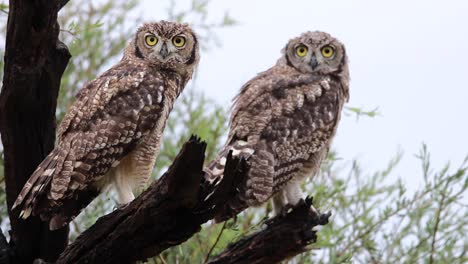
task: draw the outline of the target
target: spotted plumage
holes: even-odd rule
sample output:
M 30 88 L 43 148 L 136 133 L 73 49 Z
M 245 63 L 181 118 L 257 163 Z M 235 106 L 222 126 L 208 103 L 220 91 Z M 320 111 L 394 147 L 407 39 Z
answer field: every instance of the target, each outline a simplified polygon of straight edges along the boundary
M 283 55 L 272 68 L 259 74 L 242 87 L 239 95 L 235 98 L 227 142 L 216 159 L 206 167 L 206 178 L 212 182 L 222 176 L 228 151 L 233 151 L 233 155 L 245 158 L 249 167 L 246 180 L 239 188 L 239 194 L 225 204 L 230 214 L 235 214 L 247 207 L 261 205 L 270 198 L 273 198 L 275 211 L 281 212 L 286 204 L 295 205 L 302 197 L 300 183 L 304 177 L 317 174 L 322 160 L 327 154 L 336 131 L 343 105 L 348 99 L 349 76 L 347 58 L 343 44 L 325 32 L 307 32 L 289 41 L 283 51 Z
M 38 167 L 32 175 L 17 198 L 14 207 L 22 207 L 21 217 L 26 218 L 31 214 L 40 215 L 42 219 L 48 220 L 51 229 L 56 229 L 65 225 L 73 218 L 108 185 L 113 184 L 117 191 L 119 204 L 126 204 L 134 198 L 133 190 L 141 186 L 148 180 L 158 153 L 165 124 L 174 103 L 186 84 L 191 78 L 199 59 L 199 51 L 197 39 L 193 31 L 185 24 L 162 21 L 157 23 L 148 23 L 139 28 L 135 36 L 126 49 L 122 60 L 110 69 L 81 89 L 75 101 L 66 114 L 59 128 L 57 145 Z

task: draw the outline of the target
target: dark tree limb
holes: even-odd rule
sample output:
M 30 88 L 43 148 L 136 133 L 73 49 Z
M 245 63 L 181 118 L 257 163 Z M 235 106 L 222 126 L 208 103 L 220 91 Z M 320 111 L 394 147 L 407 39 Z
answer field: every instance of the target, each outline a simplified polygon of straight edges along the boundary
M 8 243 L 0 227 L 0 263 L 5 264 L 7 264 L 12 263 L 11 256 L 11 251 L 8 245 Z
M 24 0 L 10 0 L 5 49 L 3 86 L 0 96 L 0 131 L 4 149 L 6 193 L 11 226 L 11 239 L 9 246 L 13 249 L 14 263 L 31 263 L 34 259 L 39 258 L 49 261 L 54 261 L 66 246 L 68 237 L 68 228 L 56 231 L 49 231 L 47 224 L 40 221 L 39 217 L 31 217 L 25 221 L 18 219 L 18 212 L 12 212 L 11 207 L 24 184 L 36 167 L 53 148 L 55 140 L 55 110 L 61 77 L 69 60 L 70 55 L 65 45 L 58 40 L 59 28 L 57 21 L 57 14 L 60 7 L 64 5 L 67 1 L 38 0 L 34 1 Z
M 278 216 L 268 221 L 265 229 L 240 240 L 228 246 L 228 248 L 212 260 L 210 264 L 237 264 L 244 263 L 255 264 L 266 263 L 264 264 L 278 263 L 303 252 L 307 251 L 307 246 L 315 242 L 317 238 L 316 231 L 312 230 L 314 226 L 327 224 L 330 213 L 324 214 L 311 209 L 312 203 L 312 199 L 308 198 L 298 205 L 290 212 L 285 216 Z
M 128 263 L 157 255 L 165 249 L 182 243 L 199 231 L 202 224 L 213 218 L 215 214 L 230 194 L 230 189 L 240 181 L 244 170 L 245 162 L 234 159 L 228 156 L 225 176 L 222 181 L 217 184 L 207 184 L 203 182 L 203 166 L 206 144 L 193 136 L 190 141 L 185 144 L 169 169 L 163 176 L 132 202 L 122 209 L 117 210 L 101 218 L 91 227 L 78 237 L 76 241 L 68 247 L 56 263 Z
M 143 193 L 127 206 L 102 217 L 71 244 L 60 257 L 57 263 L 130 263 L 160 254 L 163 250 L 181 243 L 200 231 L 201 225 L 223 211 L 225 203 L 236 191 L 237 187 L 244 179 L 247 166 L 243 160 L 234 159 L 228 154 L 224 177 L 221 182 L 212 184 L 203 181 L 203 166 L 206 144 L 193 136 L 184 146 L 167 172 Z M 277 263 L 307 250 L 307 245 L 316 241 L 316 232 L 311 228 L 328 223 L 329 214 L 323 214 L 311 209 L 313 199 L 306 199 L 285 216 L 275 217 L 267 222 L 267 228 L 243 239 L 230 246 L 210 263 Z

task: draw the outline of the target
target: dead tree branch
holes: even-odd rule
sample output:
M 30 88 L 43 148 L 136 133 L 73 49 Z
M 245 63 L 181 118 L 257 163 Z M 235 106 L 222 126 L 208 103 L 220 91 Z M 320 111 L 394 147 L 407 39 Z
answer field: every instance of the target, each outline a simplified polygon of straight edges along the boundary
M 218 185 L 203 184 L 203 166 L 206 144 L 193 136 L 184 146 L 167 172 L 136 199 L 124 208 L 115 211 L 101 218 L 91 227 L 78 237 L 76 241 L 68 247 L 56 263 L 128 263 L 157 255 L 165 249 L 182 243 L 199 231 L 202 224 L 213 218 L 215 214 L 230 193 L 228 190 L 241 179 L 245 162 L 228 157 L 225 177 Z
M 203 166 L 206 144 L 193 136 L 184 146 L 167 172 L 129 205 L 101 218 L 66 249 L 56 263 L 130 263 L 157 255 L 166 249 L 182 243 L 199 231 L 202 225 L 224 209 L 225 202 L 235 193 L 236 188 L 244 179 L 247 169 L 245 162 L 228 156 L 224 176 L 222 182 L 210 184 L 203 181 Z M 278 216 L 268 221 L 266 228 L 235 243 L 209 263 L 276 263 L 305 251 L 308 245 L 316 241 L 316 232 L 313 227 L 326 224 L 330 214 L 323 214 L 311 209 L 313 199 L 306 199 L 285 216 Z
M 316 241 L 317 237 L 316 233 L 313 229 L 315 226 L 327 224 L 330 213 L 323 214 L 311 208 L 312 204 L 312 199 L 308 198 L 298 205 L 290 212 L 285 216 L 279 216 L 267 221 L 267 227 L 263 230 L 242 239 L 228 246 L 228 248 L 208 263 L 211 264 L 234 264 L 247 263 L 252 264 L 269 263 L 277 263 L 301 253 L 307 251 L 307 246 Z

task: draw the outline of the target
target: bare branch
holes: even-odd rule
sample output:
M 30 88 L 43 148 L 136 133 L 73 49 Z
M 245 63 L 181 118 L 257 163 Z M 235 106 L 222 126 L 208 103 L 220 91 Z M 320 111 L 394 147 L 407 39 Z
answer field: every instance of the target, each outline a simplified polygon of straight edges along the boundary
M 285 216 L 279 216 L 267 221 L 267 227 L 263 230 L 241 239 L 233 244 L 229 245 L 227 249 L 208 263 L 213 264 L 248 263 L 278 263 L 289 258 L 306 251 L 309 244 L 316 242 L 317 237 L 316 232 L 313 227 L 327 224 L 330 213 L 323 214 L 311 208 L 312 204 L 312 199 L 308 198 L 298 205 L 290 212 Z
M 203 182 L 203 166 L 206 144 L 193 136 L 184 146 L 167 172 L 136 199 L 125 207 L 100 218 L 96 223 L 81 235 L 62 254 L 57 263 L 128 263 L 139 260 L 143 260 L 156 255 L 168 248 L 182 243 L 199 231 L 202 224 L 213 218 L 230 193 L 227 189 L 232 188 L 232 184 L 236 183 L 244 170 L 245 162 L 228 157 L 225 176 L 222 181 L 217 184 L 207 184 Z

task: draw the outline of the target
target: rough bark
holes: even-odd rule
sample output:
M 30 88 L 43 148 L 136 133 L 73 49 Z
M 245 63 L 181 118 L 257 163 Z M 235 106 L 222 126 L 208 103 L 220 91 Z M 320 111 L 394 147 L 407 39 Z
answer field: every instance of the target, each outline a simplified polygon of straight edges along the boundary
M 203 173 L 202 169 L 206 144 L 193 137 L 184 146 L 167 172 L 129 205 L 101 218 L 66 249 L 56 263 L 130 263 L 158 255 L 164 250 L 184 242 L 200 230 L 202 224 L 211 219 L 222 210 L 225 202 L 244 178 L 247 167 L 243 160 L 233 159 L 230 154 L 227 159 L 224 179 L 220 182 L 211 184 L 203 181 Z M 275 217 L 267 221 L 267 227 L 263 230 L 247 237 L 231 245 L 222 253 L 209 263 L 276 263 L 294 256 L 307 250 L 307 246 L 316 241 L 316 232 L 313 227 L 326 224 L 330 215 L 311 210 L 312 200 L 308 198 L 284 216 Z
M 68 247 L 56 263 L 129 263 L 157 255 L 165 249 L 182 243 L 199 231 L 202 224 L 213 218 L 215 214 L 227 198 L 233 192 L 229 191 L 242 179 L 246 163 L 228 156 L 224 179 L 217 184 L 209 184 L 203 181 L 203 166 L 206 144 L 193 136 L 190 141 L 185 144 L 169 169 L 159 180 L 155 182 L 143 193 L 125 207 L 117 210 L 101 218 L 91 227 L 78 237 L 76 241 Z
M 5 49 L 3 86 L 0 96 L 0 131 L 4 150 L 6 191 L 8 211 L 11 224 L 11 239 L 9 245 L 14 263 L 31 263 L 34 259 L 39 258 L 49 261 L 54 261 L 66 246 L 68 237 L 68 228 L 56 231 L 49 231 L 47 224 L 40 221 L 39 217 L 31 217 L 25 221 L 18 219 L 18 211 L 11 211 L 11 207 L 24 184 L 36 167 L 53 148 L 55 140 L 55 117 L 56 101 L 59 89 L 61 77 L 69 60 L 70 55 L 65 45 L 58 40 L 59 28 L 57 21 L 57 14 L 59 10 L 67 1 L 39 0 L 35 1 L 19 0 L 10 0 Z
M 327 224 L 330 213 L 324 214 L 311 209 L 312 203 L 312 199 L 308 198 L 295 207 L 291 212 L 284 216 L 279 216 L 267 221 L 267 227 L 263 230 L 242 239 L 228 246 L 228 248 L 208 263 L 213 264 L 238 264 L 242 263 L 257 264 L 263 263 L 268 264 L 277 263 L 290 258 L 307 250 L 307 246 L 316 241 L 317 237 L 316 233 L 313 229 L 314 226 Z

